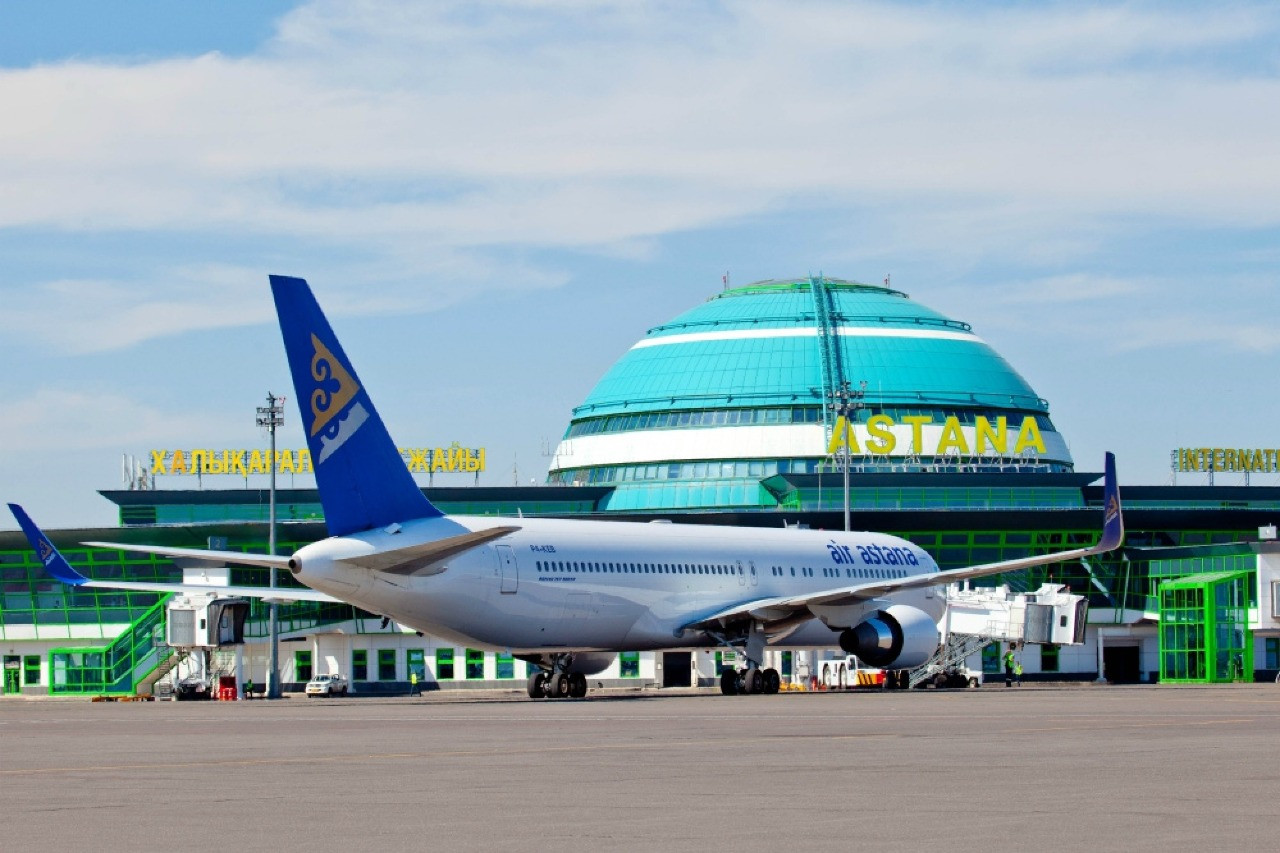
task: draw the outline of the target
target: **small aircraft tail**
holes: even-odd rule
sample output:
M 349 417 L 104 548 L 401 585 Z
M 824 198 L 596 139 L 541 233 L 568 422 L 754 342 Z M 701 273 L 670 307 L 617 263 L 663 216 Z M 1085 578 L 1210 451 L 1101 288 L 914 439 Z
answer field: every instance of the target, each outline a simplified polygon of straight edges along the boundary
M 75 571 L 47 537 L 37 526 L 20 505 L 9 502 L 8 506 L 33 549 L 49 574 L 62 583 L 72 586 L 80 586 L 88 582 L 88 578 Z
M 327 526 L 333 537 L 409 520 L 442 516 L 417 485 L 304 279 L 272 275 L 270 281 Z
M 1106 451 L 1104 466 L 1104 524 L 1101 539 L 1096 547 L 1101 551 L 1112 550 L 1122 543 L 1124 536 L 1124 528 L 1116 469 L 1116 460 L 1113 453 Z

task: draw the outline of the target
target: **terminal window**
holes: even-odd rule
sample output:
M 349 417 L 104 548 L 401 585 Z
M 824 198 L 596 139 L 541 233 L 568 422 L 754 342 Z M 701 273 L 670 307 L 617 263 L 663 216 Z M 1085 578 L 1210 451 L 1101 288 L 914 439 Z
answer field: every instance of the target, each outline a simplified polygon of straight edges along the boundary
M 379 649 L 377 659 L 378 681 L 393 681 L 396 677 L 396 652 L 392 649 Z
M 24 682 L 26 686 L 40 685 L 40 657 L 37 655 L 29 655 L 24 657 Z
M 465 654 L 465 671 L 467 679 L 475 680 L 484 678 L 484 654 L 482 650 L 466 649 Z
M 368 652 L 364 649 L 356 649 L 352 651 L 352 663 L 351 668 L 353 681 L 368 681 Z
M 1280 638 L 1276 637 L 1265 638 L 1265 669 L 1280 669 Z
M 295 675 L 296 680 L 303 682 L 310 681 L 312 677 L 312 655 L 311 651 L 296 651 L 294 655 Z
M 450 680 L 454 679 L 454 650 L 451 648 L 440 648 L 436 650 L 436 678 L 438 681 L 443 680 Z
M 406 668 L 409 675 L 416 674 L 419 682 L 426 681 L 426 674 L 425 653 L 423 649 L 406 649 Z
M 619 655 L 620 667 L 620 675 L 624 678 L 635 678 L 639 677 L 639 652 L 624 652 Z
M 513 679 L 515 675 L 514 657 L 508 653 L 495 653 L 495 663 L 496 677 L 499 679 Z

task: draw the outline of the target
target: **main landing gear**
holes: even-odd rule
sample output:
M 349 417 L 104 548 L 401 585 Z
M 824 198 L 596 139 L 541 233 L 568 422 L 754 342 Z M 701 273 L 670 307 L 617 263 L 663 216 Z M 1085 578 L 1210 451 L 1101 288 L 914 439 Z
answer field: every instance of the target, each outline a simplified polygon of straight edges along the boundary
M 764 669 L 751 668 L 742 670 L 725 669 L 722 673 L 720 683 L 721 692 L 725 695 L 776 694 L 780 691 L 781 679 L 779 673 L 773 668 Z
M 780 691 L 781 679 L 776 669 L 761 669 L 759 663 L 763 661 L 765 642 L 764 625 L 758 621 L 752 621 L 746 628 L 745 636 L 739 638 L 748 667 L 742 670 L 726 669 L 722 672 L 720 683 L 722 695 L 776 694 Z M 738 650 L 734 642 L 725 637 L 715 636 L 721 644 Z
M 581 673 L 569 673 L 563 671 L 572 660 L 567 656 L 555 656 L 552 671 L 540 670 L 531 674 L 527 680 L 527 693 L 530 698 L 541 699 L 585 698 L 588 690 L 587 677 Z

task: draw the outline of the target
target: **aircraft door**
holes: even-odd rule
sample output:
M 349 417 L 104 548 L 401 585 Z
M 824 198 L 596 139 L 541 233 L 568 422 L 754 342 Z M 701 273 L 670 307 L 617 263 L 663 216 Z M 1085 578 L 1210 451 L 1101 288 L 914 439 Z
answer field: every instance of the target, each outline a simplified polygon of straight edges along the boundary
M 518 586 L 518 566 L 513 551 L 509 545 L 495 545 L 499 563 L 500 585 L 500 592 L 504 594 L 513 594 L 517 592 Z
M 750 586 L 754 588 L 758 585 L 758 577 L 754 561 L 748 561 L 749 575 Z
M 741 561 L 736 561 L 736 573 L 739 585 L 745 587 L 746 581 L 745 571 Z

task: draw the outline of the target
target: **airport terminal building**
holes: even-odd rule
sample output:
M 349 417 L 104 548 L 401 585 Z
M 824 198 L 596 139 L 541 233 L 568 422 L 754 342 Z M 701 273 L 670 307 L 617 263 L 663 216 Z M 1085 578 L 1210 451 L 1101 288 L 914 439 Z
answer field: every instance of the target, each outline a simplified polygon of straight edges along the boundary
M 544 485 L 525 488 L 425 487 L 431 501 L 448 513 L 658 520 L 680 523 L 843 529 L 846 503 L 853 528 L 889 532 L 921 545 L 946 569 L 1089 545 L 1101 527 L 1101 475 L 1073 459 L 1044 399 L 966 323 L 946 317 L 887 287 L 815 277 L 758 283 L 726 290 L 646 334 L 625 351 L 571 415 Z M 1248 639 L 1248 673 L 1261 679 L 1280 671 L 1280 553 L 1268 535 L 1280 517 L 1280 487 L 1255 485 L 1124 486 L 1127 533 L 1125 548 L 1104 556 L 991 579 L 1019 592 L 1058 582 L 1090 601 L 1084 645 L 1028 647 L 1022 654 L 1028 678 L 1134 681 L 1175 678 L 1173 659 L 1175 612 L 1161 603 L 1162 585 L 1191 583 L 1212 573 L 1232 580 Z M 71 590 L 47 577 L 19 533 L 0 533 L 0 633 L 7 693 L 132 693 L 174 664 L 159 642 L 166 596 L 152 593 Z M 316 672 L 341 671 L 357 693 L 403 692 L 412 673 L 429 687 L 518 686 L 526 665 L 500 650 L 460 648 L 343 605 L 292 604 L 280 608 L 282 682 L 293 689 Z M 101 492 L 119 507 L 119 528 L 52 531 L 52 540 L 81 572 L 101 579 L 180 580 L 184 568 L 165 559 L 79 545 L 88 540 L 266 551 L 268 492 L 257 488 L 159 488 L 143 477 L 140 488 Z M 727 652 L 625 653 L 596 683 L 678 685 L 713 679 Z M 277 495 L 281 553 L 326 536 L 316 491 L 286 488 Z M 231 473 L 236 456 L 152 453 L 152 470 L 189 485 L 193 473 Z M 439 447 L 410 454 L 406 464 L 420 472 L 477 470 L 483 454 Z M 266 609 L 255 602 L 247 623 L 244 671 L 260 685 L 265 679 Z M 1230 458 L 1244 470 L 1274 474 L 1277 452 L 1232 449 Z M 803 655 L 771 651 L 783 676 L 803 677 Z M 267 585 L 264 569 L 234 569 L 233 582 Z M 274 463 L 305 473 L 307 460 L 291 455 Z M 981 664 L 994 672 L 1001 650 L 984 650 Z M 1209 463 L 1224 471 L 1226 455 L 1209 452 Z

